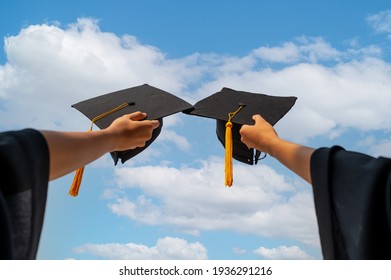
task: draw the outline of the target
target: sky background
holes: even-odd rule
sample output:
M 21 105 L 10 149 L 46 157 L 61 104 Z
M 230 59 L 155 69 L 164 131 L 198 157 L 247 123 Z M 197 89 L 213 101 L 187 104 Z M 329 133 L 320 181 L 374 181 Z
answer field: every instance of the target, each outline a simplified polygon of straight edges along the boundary
M 27 127 L 68 131 L 86 131 L 90 122 L 70 105 L 106 93 L 147 83 L 170 92 L 193 104 L 225 87 L 272 95 L 298 97 L 296 105 L 275 127 L 281 137 L 313 147 L 336 145 L 375 156 L 391 156 L 391 3 L 385 0 L 273 1 L 209 1 L 157 1 L 149 0 L 73 1 L 7 1 L 1 0 L 0 19 L 0 36 L 3 42 L 0 54 L 0 130 L 13 130 Z M 230 189 L 224 186 L 224 151 L 215 134 L 215 122 L 208 119 L 192 117 L 179 113 L 165 119 L 162 134 L 148 149 L 123 165 L 114 166 L 110 156 L 105 156 L 86 167 L 79 197 L 67 196 L 74 174 L 50 182 L 44 226 L 38 255 L 38 259 L 322 259 L 311 186 L 269 156 L 253 167 L 234 162 L 234 185 Z

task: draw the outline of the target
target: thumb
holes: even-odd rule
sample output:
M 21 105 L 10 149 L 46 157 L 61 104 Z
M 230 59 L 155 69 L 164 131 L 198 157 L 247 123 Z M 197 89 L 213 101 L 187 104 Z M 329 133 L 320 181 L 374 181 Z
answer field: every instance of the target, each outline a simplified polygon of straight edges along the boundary
M 130 120 L 136 121 L 140 121 L 145 119 L 147 116 L 147 114 L 139 111 L 138 112 L 134 112 L 130 114 L 125 115 L 128 116 Z
M 261 115 L 257 114 L 255 115 L 253 115 L 252 118 L 255 122 L 255 123 L 264 121 L 265 123 L 265 120 Z
M 153 129 L 155 129 L 160 126 L 160 122 L 157 120 L 152 120 L 150 121 L 152 124 Z

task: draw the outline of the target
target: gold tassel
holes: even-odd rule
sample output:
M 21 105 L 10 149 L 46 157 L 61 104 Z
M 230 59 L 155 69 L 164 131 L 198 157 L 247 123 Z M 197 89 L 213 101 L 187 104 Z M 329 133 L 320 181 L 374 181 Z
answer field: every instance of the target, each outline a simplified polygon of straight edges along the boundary
M 233 125 L 231 121 L 234 116 L 246 105 L 242 104 L 239 104 L 239 108 L 235 111 L 228 114 L 228 120 L 226 124 L 225 139 L 225 185 L 229 187 L 231 187 L 233 183 L 233 166 L 232 159 L 233 149 L 232 128 Z
M 69 191 L 69 195 L 75 197 L 78 195 L 80 187 L 82 180 L 83 175 L 85 166 L 83 166 L 76 170 L 76 172 L 71 186 Z M 93 123 L 92 122 L 90 130 L 87 131 L 90 132 L 91 132 Z
M 232 141 L 232 124 L 229 120 L 226 124 L 225 139 L 225 185 L 229 187 L 231 187 L 233 182 L 233 178 L 232 157 L 233 148 Z
M 84 171 L 85 166 L 81 167 L 82 168 L 77 169 L 71 186 L 68 194 L 74 197 L 78 195 Z M 110 114 L 115 112 L 130 105 L 134 105 L 134 103 L 124 103 L 108 111 L 103 113 L 92 119 L 90 128 L 87 132 L 91 132 L 93 127 L 93 124 L 97 121 L 105 117 Z
M 77 196 L 80 188 L 81 183 L 84 170 L 84 166 L 78 169 L 77 169 L 74 177 L 73 182 L 69 191 L 69 195 L 73 196 L 73 197 Z

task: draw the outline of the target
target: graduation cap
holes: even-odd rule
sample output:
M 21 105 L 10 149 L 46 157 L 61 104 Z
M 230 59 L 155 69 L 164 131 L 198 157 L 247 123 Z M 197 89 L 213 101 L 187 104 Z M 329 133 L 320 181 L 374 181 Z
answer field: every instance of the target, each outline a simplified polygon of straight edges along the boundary
M 151 139 L 146 142 L 145 146 L 123 151 L 118 151 L 110 152 L 116 166 L 119 160 L 123 163 L 140 153 L 150 145 L 159 135 L 163 126 L 163 117 L 191 108 L 191 104 L 165 91 L 146 84 L 143 85 L 134 87 L 106 94 L 77 103 L 71 106 L 78 110 L 91 120 L 91 131 L 94 124 L 101 129 L 107 128 L 117 118 L 137 111 L 141 111 L 147 113 L 147 119 L 154 120 L 158 120 L 160 124 L 158 128 L 154 129 L 152 135 Z M 70 193 L 71 195 L 76 196 L 79 188 L 84 167 L 77 171 Z
M 239 132 L 242 125 L 247 124 L 253 124 L 252 115 L 259 114 L 273 126 L 292 108 L 297 98 L 293 97 L 272 96 L 259 93 L 253 93 L 242 91 L 238 91 L 228 88 L 223 88 L 222 90 L 196 103 L 192 108 L 185 111 L 187 114 L 216 119 L 216 133 L 219 140 L 226 149 L 226 164 L 225 168 L 226 174 L 226 186 L 232 186 L 232 157 L 241 162 L 252 165 L 257 163 L 260 158 L 261 152 L 253 149 L 249 149 L 245 144 L 241 142 L 241 136 Z

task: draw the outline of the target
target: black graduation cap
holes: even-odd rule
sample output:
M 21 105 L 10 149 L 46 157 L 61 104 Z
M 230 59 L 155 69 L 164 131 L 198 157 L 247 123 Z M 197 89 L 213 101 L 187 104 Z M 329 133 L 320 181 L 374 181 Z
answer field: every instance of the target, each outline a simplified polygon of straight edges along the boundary
M 260 157 L 261 152 L 253 149 L 249 149 L 245 144 L 240 141 L 241 137 L 239 131 L 242 125 L 247 124 L 253 124 L 252 115 L 259 114 L 273 126 L 293 107 L 297 98 L 293 97 L 272 96 L 259 93 L 254 93 L 242 91 L 238 91 L 228 88 L 224 88 L 220 91 L 196 103 L 194 107 L 184 112 L 191 115 L 195 115 L 203 117 L 212 118 L 217 120 L 216 129 L 217 136 L 222 145 L 226 147 L 226 125 L 229 120 L 232 124 L 232 157 L 241 162 L 252 165 L 257 163 Z
M 107 128 L 114 120 L 123 115 L 139 111 L 147 113 L 147 119 L 160 121 L 160 126 L 154 130 L 151 138 L 144 147 L 137 148 L 124 151 L 117 151 L 110 153 L 116 165 L 119 159 L 123 163 L 135 156 L 145 149 L 157 138 L 161 131 L 163 124 L 163 117 L 191 108 L 191 104 L 165 91 L 146 84 L 134 87 L 110 93 L 96 97 L 71 105 L 81 112 L 91 120 L 101 129 Z

